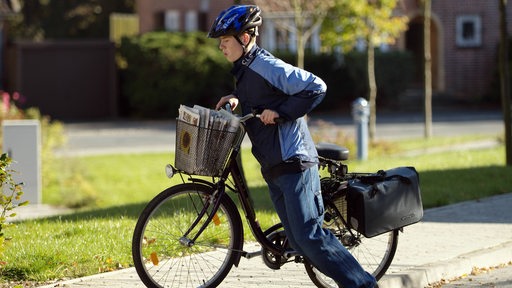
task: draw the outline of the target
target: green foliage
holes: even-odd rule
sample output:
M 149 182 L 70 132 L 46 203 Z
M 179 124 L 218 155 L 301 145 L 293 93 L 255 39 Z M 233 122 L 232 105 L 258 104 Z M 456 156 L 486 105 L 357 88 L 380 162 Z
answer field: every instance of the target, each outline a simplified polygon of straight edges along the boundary
M 398 1 L 393 0 L 360 1 L 344 0 L 336 0 L 333 8 L 329 11 L 328 15 L 323 23 L 322 31 L 322 35 L 323 44 L 328 47 L 337 46 L 342 46 L 344 51 L 350 51 L 358 41 L 371 39 L 375 45 L 387 43 L 393 43 L 400 33 L 406 29 L 407 18 L 403 16 L 399 16 L 395 15 L 394 11 Z
M 22 187 L 22 183 L 18 183 L 14 181 L 12 176 L 15 171 L 9 168 L 12 163 L 12 159 L 5 153 L 0 155 L 0 257 L 2 256 L 5 250 L 6 240 L 8 240 L 5 235 L 4 230 L 14 225 L 6 220 L 17 215 L 12 211 L 17 207 L 27 205 L 29 201 L 20 202 L 21 197 L 23 194 Z M 0 269 L 2 266 L 0 262 Z
M 211 106 L 217 102 L 220 97 L 229 93 L 232 89 L 232 78 L 229 73 L 231 65 L 218 49 L 218 44 L 215 40 L 207 38 L 204 33 L 183 33 L 151 32 L 140 36 L 123 38 L 119 50 L 121 56 L 126 64 L 126 68 L 121 71 L 122 84 L 121 88 L 123 100 L 128 103 L 128 109 L 138 116 L 155 117 L 165 117 L 176 116 L 179 104 L 201 104 L 207 106 Z
M 351 102 L 357 98 L 366 96 L 368 90 L 367 73 L 367 57 L 365 53 L 353 51 L 339 57 L 333 54 L 308 55 L 305 59 L 305 68 L 322 78 L 327 84 L 327 95 L 323 101 L 315 111 L 328 111 L 344 109 L 345 110 L 350 109 Z M 375 55 L 376 59 L 376 78 L 378 90 L 378 106 L 387 107 L 396 105 L 398 100 L 398 96 L 407 88 L 411 81 L 414 67 L 412 55 L 407 52 L 396 51 L 390 52 L 380 52 L 377 50 Z M 276 55 L 291 64 L 294 60 L 293 55 L 289 54 L 279 53 Z
M 66 141 L 63 131 L 63 123 L 56 121 L 51 121 L 50 117 L 42 115 L 37 108 L 29 108 L 25 110 L 18 109 L 16 105 L 15 96 L 11 98 L 9 94 L 3 93 L 2 103 L 3 107 L 0 111 L 0 120 L 7 119 L 35 119 L 39 121 L 41 129 L 41 140 L 42 144 L 41 151 L 43 191 L 44 195 L 52 195 L 53 198 L 45 196 L 44 201 L 57 205 L 62 205 L 68 207 L 77 208 L 86 206 L 92 207 L 96 204 L 97 198 L 96 191 L 84 177 L 84 171 L 81 170 L 81 165 L 76 161 L 69 160 L 65 161 L 58 161 L 54 154 L 54 150 L 64 145 Z M 2 137 L 2 132 L 0 128 L 0 141 Z
M 54 149 L 61 147 L 67 142 L 63 132 L 63 124 L 58 121 L 52 121 L 49 116 L 41 115 L 40 111 L 36 108 L 29 108 L 24 111 L 24 119 L 32 119 L 39 120 L 41 129 L 41 141 L 42 145 L 41 150 L 42 171 L 43 187 L 52 177 L 54 167 L 53 163 L 55 162 Z
M 133 13 L 135 4 L 135 0 L 118 0 L 114 1 L 108 0 L 68 0 L 64 1 L 58 0 L 21 0 L 22 6 L 22 12 L 10 19 L 10 35 L 15 38 L 19 38 L 35 40 L 52 39 L 87 38 L 109 38 L 109 15 L 114 12 Z
M 405 91 L 412 80 L 413 70 L 413 58 L 410 53 L 397 51 L 382 53 L 376 50 L 375 59 L 375 76 L 378 89 L 377 105 L 395 105 L 398 100 L 398 96 L 401 92 Z M 346 55 L 346 64 L 351 80 L 355 82 L 354 91 L 358 98 L 368 94 L 368 90 L 367 71 L 367 53 L 353 52 Z
M 148 117 L 175 117 L 180 104 L 199 104 L 211 108 L 220 97 L 229 93 L 233 87 L 233 79 L 229 71 L 231 65 L 217 49 L 217 44 L 214 40 L 205 38 L 202 33 L 192 34 L 153 32 L 140 36 L 124 38 L 120 48 L 120 53 L 127 68 L 121 69 L 121 87 L 123 103 L 128 103 L 124 110 L 131 111 L 135 116 Z M 335 54 L 308 54 L 305 58 L 305 68 L 322 78 L 328 86 L 327 95 L 316 111 L 336 110 L 348 107 L 355 98 L 366 95 L 368 88 L 366 72 L 366 61 L 365 54 L 350 52 L 342 58 Z M 398 52 L 376 53 L 377 82 L 379 89 L 380 104 L 396 103 L 399 94 L 405 90 L 410 81 L 413 64 L 411 54 Z M 295 55 L 288 53 L 276 53 L 276 55 L 289 63 L 294 63 Z

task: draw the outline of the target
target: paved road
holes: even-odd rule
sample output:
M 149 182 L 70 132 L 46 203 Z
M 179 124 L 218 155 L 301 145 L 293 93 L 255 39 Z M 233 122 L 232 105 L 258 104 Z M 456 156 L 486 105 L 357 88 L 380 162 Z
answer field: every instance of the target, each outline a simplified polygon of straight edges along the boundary
M 118 153 L 149 152 L 165 152 L 173 150 L 175 145 L 175 124 L 174 120 L 154 121 L 125 121 L 70 123 L 65 123 L 65 133 L 68 139 L 68 145 L 57 151 L 57 155 L 90 155 Z M 503 133 L 503 124 L 501 111 L 471 111 L 441 112 L 433 115 L 433 134 L 439 136 L 473 134 L 480 133 L 494 135 Z M 424 132 L 424 126 L 421 114 L 389 113 L 383 113 L 377 120 L 377 131 L 376 138 L 381 139 L 391 139 L 413 137 L 422 137 Z M 330 115 L 311 115 L 310 120 L 310 126 L 312 130 L 322 127 L 335 127 L 350 136 L 354 134 L 355 126 L 349 115 Z M 250 145 L 247 139 L 245 145 Z

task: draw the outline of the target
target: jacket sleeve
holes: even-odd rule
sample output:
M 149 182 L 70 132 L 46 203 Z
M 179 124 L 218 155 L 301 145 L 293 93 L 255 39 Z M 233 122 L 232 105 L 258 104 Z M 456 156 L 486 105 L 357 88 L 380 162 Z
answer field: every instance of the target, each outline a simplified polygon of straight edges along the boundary
M 267 80 L 269 84 L 281 91 L 288 97 L 276 109 L 280 116 L 286 120 L 294 120 L 303 116 L 315 108 L 323 99 L 326 93 L 327 87 L 324 81 L 312 73 L 289 64 L 277 58 L 266 59 L 253 64 L 254 69 Z
M 289 120 L 294 120 L 301 117 L 310 112 L 322 101 L 326 94 L 327 87 L 323 80 L 311 73 L 300 69 L 298 73 L 294 73 L 293 77 L 288 76 L 288 90 L 284 91 L 288 96 L 287 100 L 280 104 L 277 111 L 282 119 Z

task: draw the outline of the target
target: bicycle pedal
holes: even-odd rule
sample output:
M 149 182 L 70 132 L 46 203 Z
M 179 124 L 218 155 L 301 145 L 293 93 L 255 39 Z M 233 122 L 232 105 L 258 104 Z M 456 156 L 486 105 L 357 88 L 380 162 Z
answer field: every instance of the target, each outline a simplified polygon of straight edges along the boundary
M 246 259 L 250 259 L 255 257 L 260 256 L 262 255 L 262 251 L 260 249 L 259 251 L 249 252 L 243 252 L 242 256 L 246 258 Z
M 288 259 L 293 257 L 300 256 L 302 255 L 299 252 L 295 251 L 287 251 L 285 252 L 284 252 L 283 256 Z

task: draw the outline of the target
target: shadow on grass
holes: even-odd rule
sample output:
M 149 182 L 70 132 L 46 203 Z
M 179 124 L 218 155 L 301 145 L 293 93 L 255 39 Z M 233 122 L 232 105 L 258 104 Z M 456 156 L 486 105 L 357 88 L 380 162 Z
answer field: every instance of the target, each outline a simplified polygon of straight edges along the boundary
M 512 203 L 512 167 L 498 166 L 488 166 L 463 169 L 420 171 L 420 184 L 424 208 L 435 208 L 425 211 L 424 221 L 466 223 L 512 223 L 512 214 L 510 210 Z
M 490 166 L 486 167 L 480 167 L 460 169 L 435 170 L 419 171 L 420 179 L 420 185 L 422 193 L 424 208 L 430 208 L 443 206 L 469 200 L 474 200 L 500 194 L 508 193 L 512 192 L 512 167 L 498 166 Z
M 440 207 L 471 200 L 477 200 L 496 195 L 512 193 L 512 167 L 498 166 L 489 166 L 487 167 L 480 167 L 461 169 L 433 170 L 419 171 L 420 177 L 420 184 L 424 209 Z M 78 211 L 72 214 L 47 218 L 47 220 L 57 219 L 68 220 L 72 221 L 76 220 L 100 218 L 114 218 L 123 217 L 136 220 L 148 202 L 137 203 L 82 211 Z M 256 213 L 259 211 L 273 211 L 274 209 L 266 186 L 259 186 L 255 187 L 251 187 L 251 193 Z M 235 193 L 229 192 L 228 193 L 240 209 L 239 201 Z M 506 223 L 512 223 L 512 213 L 507 212 L 505 214 L 510 215 L 510 222 Z M 512 203 L 508 203 L 508 207 L 512 205 Z M 472 213 L 470 210 L 466 213 Z
M 46 218 L 47 221 L 56 220 L 66 220 L 70 221 L 77 220 L 93 219 L 110 218 L 119 218 L 121 217 L 133 219 L 137 219 L 147 203 L 143 202 L 144 203 L 125 204 L 127 205 L 114 206 L 103 208 L 93 208 L 85 210 L 79 210 L 75 212 L 68 214 L 58 216 L 54 216 Z
M 85 210 L 79 210 L 73 213 L 45 218 L 46 221 L 59 220 L 65 220 L 69 221 L 108 218 L 118 218 L 122 217 L 136 220 L 145 207 L 151 199 L 148 199 L 147 202 L 135 203 L 117 206 L 113 206 L 104 208 L 93 208 Z M 266 211 L 273 210 L 273 206 L 271 201 L 266 186 L 259 186 L 257 187 L 251 187 L 252 197 L 256 211 Z M 232 192 L 227 193 L 240 209 L 240 204 L 236 194 Z M 240 216 L 244 219 L 243 215 Z

